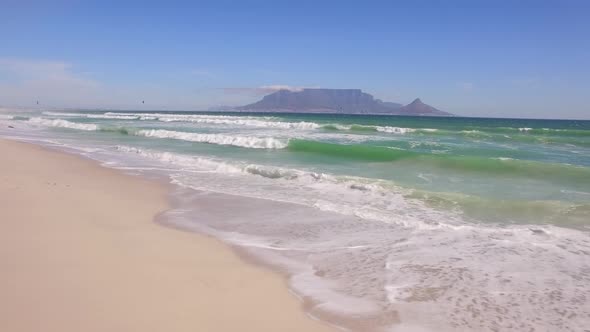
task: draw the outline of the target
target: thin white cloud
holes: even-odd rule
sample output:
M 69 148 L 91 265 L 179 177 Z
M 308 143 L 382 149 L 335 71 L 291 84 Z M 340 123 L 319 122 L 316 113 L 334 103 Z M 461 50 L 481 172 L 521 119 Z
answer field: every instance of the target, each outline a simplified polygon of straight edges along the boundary
M 294 92 L 298 92 L 304 89 L 318 88 L 317 86 L 311 87 L 296 86 L 284 85 L 266 85 L 258 87 L 243 87 L 223 88 L 224 91 L 229 94 L 239 94 L 256 95 L 256 96 L 269 94 L 278 91 L 285 90 Z
M 518 77 L 510 79 L 510 83 L 514 86 L 518 88 L 533 88 L 538 86 L 541 81 L 539 78 L 535 77 Z
M 0 99 L 3 104 L 22 105 L 31 105 L 37 100 L 42 100 L 54 103 L 76 105 L 92 98 L 100 88 L 100 84 L 96 81 L 74 72 L 71 64 L 57 61 L 46 61 L 28 60 L 9 58 L 0 58 L 0 77 L 5 76 L 0 85 Z
M 92 108 L 147 109 L 198 109 L 208 106 L 203 101 L 209 100 L 208 96 L 191 93 L 188 89 L 179 89 L 163 85 L 106 85 L 90 77 L 88 72 L 77 71 L 75 66 L 67 62 L 9 58 L 0 58 L 0 105 L 12 107 L 36 107 L 39 100 L 39 107 L 46 108 Z
M 470 82 L 460 82 L 456 84 L 462 91 L 469 92 L 473 90 L 474 88 L 474 83 Z
M 267 86 L 263 86 L 259 87 L 260 90 L 264 90 L 269 92 L 273 92 L 283 90 L 291 91 L 293 92 L 297 92 L 301 91 L 305 88 L 303 87 L 298 87 L 286 85 L 265 85 Z
M 31 59 L 0 58 L 0 106 L 15 107 L 37 107 L 36 102 L 39 101 L 39 108 L 102 108 L 125 109 L 181 109 L 185 110 L 204 109 L 210 106 L 221 105 L 241 105 L 253 102 L 262 96 L 279 90 L 300 91 L 306 87 L 283 85 L 268 85 L 251 88 L 203 89 L 196 91 L 189 86 L 170 86 L 164 83 L 124 85 L 103 83 L 93 79 L 91 73 L 68 62 Z M 204 69 L 196 69 L 190 73 L 205 78 L 214 74 Z
M 0 58 L 0 69 L 11 72 L 17 73 L 21 75 L 33 77 L 38 76 L 43 76 L 59 74 L 63 74 L 71 65 L 66 62 L 38 60 L 27 60 L 12 58 Z
M 203 78 L 214 79 L 218 77 L 210 71 L 206 69 L 194 69 L 188 72 L 194 76 Z

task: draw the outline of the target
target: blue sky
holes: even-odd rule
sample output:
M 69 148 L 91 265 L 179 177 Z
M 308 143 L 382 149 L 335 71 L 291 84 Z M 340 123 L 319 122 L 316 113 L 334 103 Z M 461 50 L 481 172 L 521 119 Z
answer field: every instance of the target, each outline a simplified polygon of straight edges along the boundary
M 256 100 L 278 86 L 340 88 L 359 88 L 384 100 L 407 103 L 418 97 L 437 108 L 461 115 L 552 118 L 590 118 L 588 94 L 590 87 L 590 1 L 268 1 L 162 2 L 0 1 L 0 106 L 32 106 L 37 98 L 47 107 L 151 108 L 196 110 L 216 105 L 238 105 Z

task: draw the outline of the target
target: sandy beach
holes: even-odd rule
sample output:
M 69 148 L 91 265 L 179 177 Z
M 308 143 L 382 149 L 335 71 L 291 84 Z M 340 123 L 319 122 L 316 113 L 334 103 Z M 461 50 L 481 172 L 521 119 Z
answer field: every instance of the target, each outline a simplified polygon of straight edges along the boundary
M 24 143 L 0 140 L 0 224 L 0 330 L 13 332 L 38 331 L 273 331 L 328 331 L 333 329 L 308 317 L 301 309 L 301 304 L 287 289 L 285 280 L 281 276 L 241 261 L 231 249 L 214 239 L 165 227 L 153 222 L 154 216 L 167 208 L 166 186 L 104 168 L 88 160 Z

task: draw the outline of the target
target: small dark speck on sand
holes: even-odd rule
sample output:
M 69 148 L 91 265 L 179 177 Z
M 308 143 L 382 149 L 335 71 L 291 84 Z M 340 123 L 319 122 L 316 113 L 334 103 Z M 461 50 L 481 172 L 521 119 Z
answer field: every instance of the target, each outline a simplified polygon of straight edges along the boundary
M 530 229 L 533 233 L 534 234 L 546 234 L 545 231 L 544 231 L 540 229 Z
M 8 128 L 14 129 L 14 127 L 10 125 L 9 124 Z

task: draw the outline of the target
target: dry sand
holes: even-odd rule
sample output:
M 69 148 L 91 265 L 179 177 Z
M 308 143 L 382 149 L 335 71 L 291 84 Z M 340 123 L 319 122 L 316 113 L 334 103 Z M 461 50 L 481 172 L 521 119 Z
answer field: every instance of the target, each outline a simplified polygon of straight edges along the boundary
M 333 331 L 329 327 L 306 316 L 298 300 L 289 293 L 283 278 L 269 271 L 244 263 L 227 247 L 215 239 L 164 227 L 153 222 L 154 215 L 167 208 L 166 186 L 104 168 L 78 157 L 23 143 L 0 140 L 0 331 L 14 332 L 69 331 L 83 332 L 98 331 L 205 331 Z

